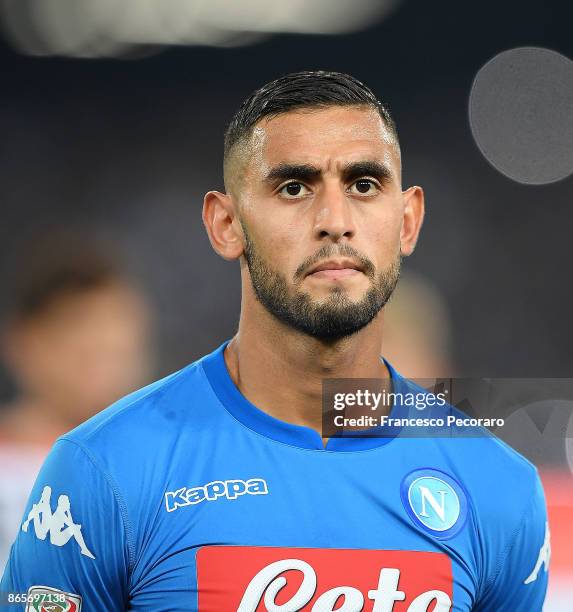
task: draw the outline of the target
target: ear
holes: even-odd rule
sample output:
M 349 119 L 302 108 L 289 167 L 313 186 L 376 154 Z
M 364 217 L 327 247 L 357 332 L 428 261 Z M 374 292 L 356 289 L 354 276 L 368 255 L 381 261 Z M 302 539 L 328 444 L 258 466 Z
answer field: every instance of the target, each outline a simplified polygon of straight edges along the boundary
M 415 248 L 420 231 L 423 222 L 425 209 L 424 204 L 424 193 L 422 188 L 418 186 L 414 186 L 409 188 L 402 194 L 404 201 L 403 223 L 400 238 L 401 255 L 408 256 L 412 254 Z
M 243 254 L 243 242 L 235 209 L 235 204 L 231 196 L 217 191 L 210 191 L 205 196 L 204 200 L 202 217 L 209 239 L 214 250 L 222 257 L 227 260 L 236 260 Z

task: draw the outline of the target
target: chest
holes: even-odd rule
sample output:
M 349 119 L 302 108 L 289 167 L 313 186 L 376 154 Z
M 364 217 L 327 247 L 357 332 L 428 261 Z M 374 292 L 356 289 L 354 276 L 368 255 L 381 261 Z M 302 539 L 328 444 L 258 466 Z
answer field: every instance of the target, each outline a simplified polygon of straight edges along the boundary
M 133 575 L 133 609 L 188 609 L 206 611 L 247 610 L 293 611 L 398 612 L 469 610 L 475 598 L 479 569 L 469 525 L 451 539 L 440 539 L 417 523 L 404 497 L 404 474 L 396 470 L 359 469 L 333 464 L 330 470 L 322 464 L 267 461 L 204 466 L 184 482 L 168 482 L 161 507 L 154 520 Z M 418 496 L 417 514 L 427 514 L 430 522 L 448 514 L 448 494 L 437 489 Z M 161 591 L 176 599 L 161 608 Z

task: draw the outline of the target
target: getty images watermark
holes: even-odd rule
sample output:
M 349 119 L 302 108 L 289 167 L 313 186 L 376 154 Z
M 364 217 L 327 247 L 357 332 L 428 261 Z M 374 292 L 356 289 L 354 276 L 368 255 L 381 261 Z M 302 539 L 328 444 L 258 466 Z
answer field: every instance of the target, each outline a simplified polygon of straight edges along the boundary
M 569 422 L 573 423 L 573 379 L 458 379 L 397 380 L 395 385 L 390 379 L 324 379 L 323 384 L 323 436 L 328 437 L 478 437 L 494 434 L 513 442 L 512 437 L 535 439 L 539 447 L 539 438 L 567 438 Z

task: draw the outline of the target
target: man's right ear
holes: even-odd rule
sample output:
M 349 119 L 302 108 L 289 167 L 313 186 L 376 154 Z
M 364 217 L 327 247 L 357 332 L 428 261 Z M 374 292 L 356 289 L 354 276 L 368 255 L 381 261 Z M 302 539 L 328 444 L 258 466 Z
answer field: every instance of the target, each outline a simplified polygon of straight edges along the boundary
M 209 191 L 204 198 L 202 217 L 209 239 L 214 250 L 222 257 L 227 260 L 236 260 L 243 254 L 244 249 L 242 235 L 239 229 L 236 217 L 235 204 L 230 195 L 215 191 Z

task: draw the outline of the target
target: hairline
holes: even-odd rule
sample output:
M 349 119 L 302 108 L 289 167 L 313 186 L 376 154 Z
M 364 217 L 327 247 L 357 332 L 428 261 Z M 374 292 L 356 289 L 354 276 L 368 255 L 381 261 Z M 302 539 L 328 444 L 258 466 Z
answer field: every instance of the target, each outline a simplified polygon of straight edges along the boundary
M 375 111 L 391 134 L 398 154 L 400 155 L 400 146 L 396 126 L 391 118 L 384 115 L 384 109 L 381 105 L 366 101 L 351 101 L 347 103 L 339 101 L 334 101 L 330 102 L 321 102 L 314 104 L 306 104 L 296 105 L 283 111 L 271 112 L 263 115 L 254 123 L 237 139 L 229 146 L 225 146 L 224 155 L 224 182 L 226 191 L 231 193 L 231 184 L 233 181 L 228 179 L 228 168 L 231 160 L 235 154 L 236 150 L 251 143 L 255 130 L 263 120 L 269 121 L 278 117 L 292 113 L 309 111 L 308 112 L 318 111 L 337 107 L 344 108 L 355 108 L 370 109 Z

